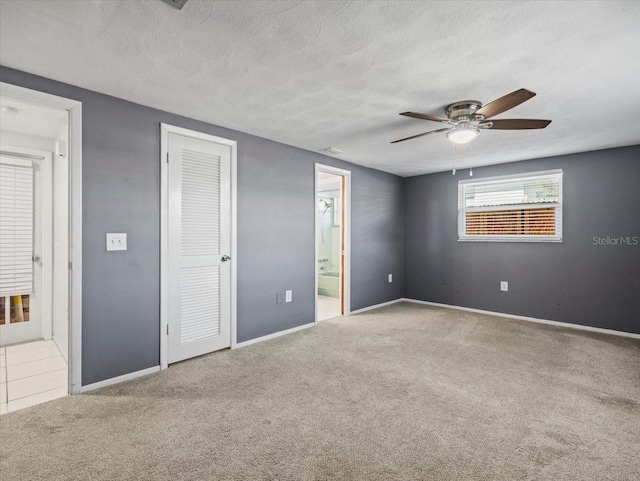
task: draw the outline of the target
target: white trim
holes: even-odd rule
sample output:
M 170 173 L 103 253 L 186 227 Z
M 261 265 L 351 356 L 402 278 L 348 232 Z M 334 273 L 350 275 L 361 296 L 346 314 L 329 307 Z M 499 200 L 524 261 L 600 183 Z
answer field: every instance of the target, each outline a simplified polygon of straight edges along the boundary
M 155 367 L 148 368 L 112 378 L 101 381 L 87 385 L 83 386 L 81 392 L 84 393 L 108 386 L 116 384 L 134 379 L 154 373 L 161 371 L 160 366 L 153 366 Z
M 553 170 L 530 172 L 525 172 L 498 176 L 474 178 L 459 181 L 458 184 L 465 184 L 472 183 L 476 184 L 491 183 L 495 181 L 512 179 L 523 178 L 558 175 L 563 173 L 563 169 L 553 169 Z
M 344 237 L 344 272 L 342 273 L 344 286 L 344 298 L 343 302 L 344 308 L 343 316 L 347 316 L 351 314 L 351 208 L 351 171 L 334 167 L 319 163 L 315 163 L 314 172 L 314 187 L 313 208 L 314 230 L 314 253 L 313 257 L 314 263 L 314 325 L 318 326 L 318 265 L 317 261 L 318 243 L 317 201 L 318 193 L 318 173 L 323 172 L 341 176 L 345 178 L 344 207 L 345 216 Z
M 402 301 L 418 304 L 465 311 L 510 319 L 526 321 L 550 325 L 606 334 L 640 339 L 640 334 L 595 327 L 563 322 L 510 314 L 452 305 L 431 302 L 406 298 L 403 298 Z
M 308 328 L 315 327 L 316 323 L 310 323 L 292 328 L 274 333 L 235 344 L 232 348 L 240 348 L 279 337 L 299 331 L 303 330 Z
M 563 238 L 551 238 L 551 236 L 533 235 L 463 235 L 459 235 L 458 240 L 460 242 L 514 242 L 518 243 L 522 242 L 551 243 L 563 243 Z
M 168 338 L 167 334 L 168 318 L 168 185 L 168 166 L 166 161 L 168 153 L 168 137 L 170 133 L 224 145 L 230 147 L 231 165 L 231 267 L 231 304 L 230 308 L 231 320 L 231 348 L 237 347 L 237 141 L 232 140 L 167 124 L 161 122 L 160 126 L 161 134 L 161 155 L 160 160 L 161 174 L 161 255 L 160 272 L 161 276 L 160 301 L 160 369 L 166 369 L 168 365 Z
M 233 142 L 231 146 L 231 255 L 231 304 L 230 308 L 231 312 L 231 349 L 235 348 L 237 344 L 237 255 L 238 251 L 237 246 L 237 242 L 238 238 L 237 233 L 237 160 L 237 142 Z
M 473 179 L 461 180 L 458 183 L 458 242 L 522 242 L 563 243 L 563 169 L 552 170 Z M 489 185 L 512 179 L 527 181 L 542 178 L 559 179 L 559 199 L 557 203 L 534 203 L 528 204 L 524 203 L 493 206 L 465 207 L 465 188 L 469 185 Z M 466 234 L 466 212 L 497 212 L 509 210 L 522 210 L 541 209 L 544 208 L 555 208 L 555 235 L 533 235 L 511 234 L 490 235 L 472 234 Z
M 82 102 L 6 83 L 0 81 L 0 95 L 20 100 L 26 102 L 64 109 L 69 112 L 69 137 L 70 143 L 69 154 L 70 196 L 69 205 L 70 209 L 69 224 L 69 258 L 73 267 L 70 271 L 69 346 L 69 389 L 72 394 L 80 393 L 82 380 L 82 226 Z
M 54 257 L 53 240 L 53 219 L 54 215 L 53 208 L 53 152 L 46 152 L 44 161 L 40 161 L 42 167 L 41 182 L 42 204 L 41 208 L 42 222 L 41 253 L 40 255 L 43 261 L 42 268 L 42 282 L 41 286 L 42 302 L 41 312 L 42 326 L 42 336 L 44 340 L 51 340 L 53 331 L 53 261 Z
M 363 313 L 372 310 L 384 307 L 395 304 L 401 302 L 405 301 L 407 300 L 403 298 L 399 298 L 394 300 L 370 306 L 353 311 L 349 314 L 353 315 Z
M 168 162 L 166 161 L 168 154 L 168 136 L 169 130 L 161 123 L 161 156 L 160 160 L 161 174 L 161 200 L 160 205 L 161 247 L 160 270 L 161 279 L 160 292 L 160 369 L 167 369 L 168 365 L 168 337 L 166 334 L 168 327 L 168 250 Z

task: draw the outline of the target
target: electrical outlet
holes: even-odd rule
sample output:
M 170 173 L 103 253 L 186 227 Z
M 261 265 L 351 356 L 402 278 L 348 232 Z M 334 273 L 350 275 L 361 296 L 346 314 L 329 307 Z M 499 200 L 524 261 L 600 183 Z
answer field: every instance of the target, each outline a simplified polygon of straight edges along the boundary
M 288 303 L 292 302 L 292 290 L 286 290 L 285 293 L 285 302 Z
M 504 292 L 507 292 L 508 290 L 508 281 L 501 281 L 500 284 L 500 290 Z
M 283 302 L 283 297 L 284 297 L 282 293 L 276 293 L 276 304 L 282 304 Z
M 391 283 L 392 283 L 392 274 L 388 274 L 388 282 Z
M 106 233 L 106 251 L 127 251 L 127 233 Z

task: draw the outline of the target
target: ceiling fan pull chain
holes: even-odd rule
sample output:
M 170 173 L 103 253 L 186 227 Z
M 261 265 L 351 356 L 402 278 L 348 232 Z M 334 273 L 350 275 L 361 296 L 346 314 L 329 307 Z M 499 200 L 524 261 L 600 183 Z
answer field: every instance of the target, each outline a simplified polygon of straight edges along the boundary
M 452 142 L 453 156 L 453 162 L 452 171 L 452 175 L 455 175 L 456 173 L 455 163 L 456 157 L 456 144 L 453 144 Z

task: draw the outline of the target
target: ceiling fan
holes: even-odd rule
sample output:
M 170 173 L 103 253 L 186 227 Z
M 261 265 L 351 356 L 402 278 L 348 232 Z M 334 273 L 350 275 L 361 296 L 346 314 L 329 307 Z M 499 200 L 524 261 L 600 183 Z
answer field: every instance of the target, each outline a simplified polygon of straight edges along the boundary
M 502 130 L 544 129 L 552 120 L 526 119 L 507 119 L 487 120 L 501 113 L 513 108 L 535 96 L 535 93 L 526 89 L 519 89 L 493 101 L 483 106 L 481 102 L 474 100 L 468 100 L 452 103 L 445 108 L 446 117 L 442 117 L 414 112 L 403 112 L 398 115 L 448 124 L 449 127 L 431 131 L 390 142 L 396 143 L 436 133 L 445 132 L 448 139 L 452 142 L 458 144 L 463 144 L 475 139 L 481 130 L 487 129 Z

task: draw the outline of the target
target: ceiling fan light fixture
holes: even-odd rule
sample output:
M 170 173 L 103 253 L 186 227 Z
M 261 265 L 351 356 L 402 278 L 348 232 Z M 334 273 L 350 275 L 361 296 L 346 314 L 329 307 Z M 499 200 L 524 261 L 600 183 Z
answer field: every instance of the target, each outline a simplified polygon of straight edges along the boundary
M 456 128 L 450 131 L 446 135 L 447 139 L 456 144 L 465 144 L 476 138 L 480 132 L 478 128 L 471 126 L 464 126 L 462 127 Z

